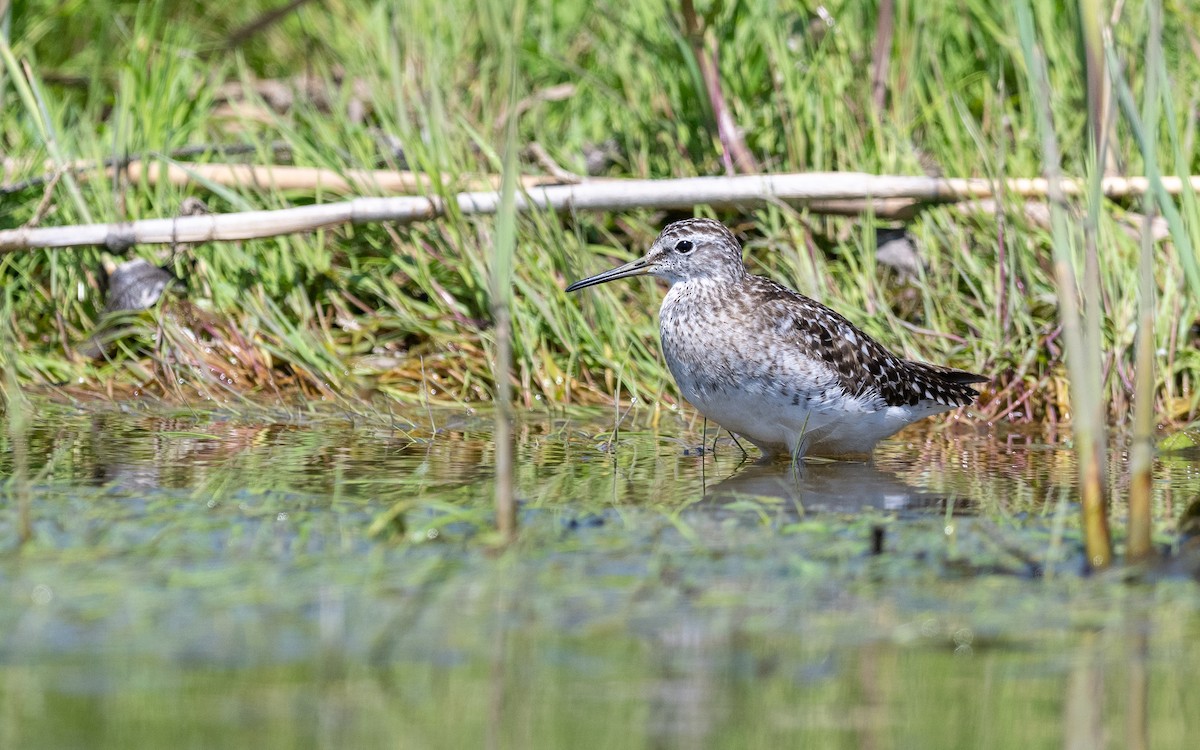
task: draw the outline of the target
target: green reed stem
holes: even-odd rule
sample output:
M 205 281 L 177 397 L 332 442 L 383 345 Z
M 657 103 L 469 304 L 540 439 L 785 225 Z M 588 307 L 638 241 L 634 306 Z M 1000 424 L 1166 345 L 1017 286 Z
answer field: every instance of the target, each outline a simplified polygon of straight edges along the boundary
M 494 499 L 497 529 L 504 543 L 511 543 L 517 535 L 517 519 L 514 485 L 511 370 L 512 366 L 512 329 L 511 322 L 513 275 L 513 259 L 515 248 L 516 222 L 515 196 L 519 166 L 517 159 L 517 77 L 516 61 L 524 8 L 519 2 L 514 14 L 511 43 L 508 48 L 504 71 L 508 80 L 508 119 L 505 125 L 505 148 L 503 162 L 500 206 L 497 216 L 491 275 L 491 310 L 494 322 L 495 362 L 493 369 L 495 416 L 495 492 Z
M 1152 223 L 1156 215 L 1154 198 L 1148 194 L 1143 200 L 1145 219 L 1142 230 L 1139 263 L 1139 287 L 1134 414 L 1134 430 L 1130 465 L 1131 479 L 1128 507 L 1126 560 L 1133 562 L 1152 556 L 1152 482 L 1155 382 L 1155 289 Z M 1162 21 L 1160 4 L 1152 0 L 1148 5 L 1150 25 L 1148 34 L 1144 68 L 1146 72 L 1142 119 L 1145 124 L 1145 147 L 1152 153 L 1156 153 L 1159 115 L 1159 92 L 1157 72 L 1162 52 L 1161 45 Z
M 1061 157 L 1050 108 L 1051 94 L 1044 56 L 1036 43 L 1033 20 L 1028 0 L 1021 0 L 1016 7 L 1021 44 L 1026 64 L 1030 94 L 1035 107 L 1044 156 L 1044 170 L 1049 186 L 1055 276 L 1058 281 L 1059 316 L 1066 348 L 1066 362 L 1071 388 L 1072 427 L 1078 464 L 1083 525 L 1088 562 L 1093 568 L 1102 569 L 1111 564 L 1112 552 L 1107 514 L 1104 445 L 1104 415 L 1100 381 L 1101 363 L 1098 347 L 1098 338 L 1085 329 L 1085 321 L 1080 309 L 1078 278 L 1075 269 L 1075 247 L 1068 221 L 1070 208 L 1061 189 Z M 1094 304 L 1088 306 L 1090 313 L 1098 309 Z

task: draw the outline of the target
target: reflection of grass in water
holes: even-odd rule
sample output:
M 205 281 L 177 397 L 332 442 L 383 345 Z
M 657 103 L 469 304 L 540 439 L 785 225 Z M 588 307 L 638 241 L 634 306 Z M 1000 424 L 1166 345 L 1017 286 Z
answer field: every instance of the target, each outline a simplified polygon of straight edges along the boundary
M 642 736 L 666 742 L 703 738 L 713 745 L 774 746 L 778 743 L 858 746 L 868 737 L 886 737 L 902 745 L 973 746 L 1004 736 L 999 745 L 1061 745 L 1068 682 L 1085 663 L 1106 683 L 1119 681 L 1131 668 L 1119 622 L 1086 645 L 1068 630 L 1035 626 L 1023 638 L 996 638 L 969 615 L 933 612 L 912 619 L 886 608 L 861 610 L 863 640 L 849 642 L 830 625 L 838 619 L 816 611 L 800 629 L 805 637 L 774 637 L 749 622 L 723 623 L 705 615 L 674 616 L 641 634 L 545 629 L 537 625 L 533 603 L 515 607 L 523 626 L 512 627 L 499 654 L 480 622 L 492 615 L 477 604 L 461 607 L 442 636 L 427 643 L 425 633 L 386 633 L 383 643 L 410 641 L 430 647 L 424 654 L 401 648 L 370 664 L 342 659 L 335 650 L 322 662 L 269 664 L 251 668 L 211 667 L 180 670 L 165 681 L 158 660 L 139 658 L 108 664 L 81 687 L 81 673 L 96 666 L 61 663 L 30 671 L 6 665 L 0 692 L 39 697 L 43 721 L 32 704 L 10 703 L 25 720 L 12 730 L 30 746 L 60 746 L 85 737 L 95 747 L 159 744 L 188 735 L 212 743 L 294 747 L 335 737 L 342 746 L 383 745 L 401 735 L 413 746 L 477 746 L 488 729 L 487 699 L 500 681 L 507 694 L 524 696 L 507 704 L 498 728 L 510 744 L 526 746 L 626 746 Z M 1188 686 L 1186 673 L 1157 658 L 1149 663 L 1151 724 L 1156 742 L 1180 747 L 1192 720 L 1177 702 Z M 1187 651 L 1196 628 L 1150 614 L 1148 623 L 1162 647 Z M 1102 725 L 1110 736 L 1121 732 L 1125 705 L 1113 692 Z M 100 699 L 78 688 L 120 683 Z M 362 624 L 348 611 L 350 628 Z
M 31 475 L 47 488 L 70 488 L 83 480 L 164 508 L 161 520 L 132 515 L 129 522 L 162 522 L 181 531 L 193 521 L 208 529 L 216 513 L 288 514 L 288 523 L 329 522 L 343 511 L 353 514 L 345 533 L 365 539 L 366 523 L 396 505 L 415 538 L 431 528 L 455 527 L 448 540 L 459 541 L 486 527 L 492 447 L 488 438 L 489 415 L 444 411 L 432 415 L 440 427 L 436 437 L 421 427 L 428 414 L 352 413 L 333 408 L 271 411 L 277 422 L 260 423 L 230 412 L 125 413 L 106 408 L 80 413 L 39 402 L 38 418 L 64 426 L 51 430 L 40 427 L 30 432 Z M 710 519 L 714 506 L 702 496 L 732 474 L 747 474 L 734 447 L 704 458 L 684 455 L 678 445 L 638 426 L 623 431 L 616 449 L 601 449 L 608 438 L 606 419 L 582 411 L 533 417 L 519 422 L 515 481 L 523 511 L 540 528 L 527 552 L 561 532 L 552 520 L 590 515 L 605 517 L 637 538 L 639 528 L 659 534 Z M 899 441 L 885 445 L 876 463 L 883 475 L 935 492 L 992 521 L 1018 528 L 1023 518 L 1035 526 L 1053 517 L 1054 500 L 1071 485 L 1074 465 L 1069 452 L 1039 446 L 1035 436 L 1032 448 L 1008 447 L 998 436 L 949 438 L 937 432 L 909 431 Z M 799 518 L 794 503 L 753 497 L 722 509 L 732 521 L 793 533 L 830 524 L 828 517 Z M 82 528 L 103 521 L 113 505 L 88 499 L 54 522 Z M 817 467 L 809 471 L 836 482 L 837 470 Z M 683 443 L 696 443 L 700 436 L 684 433 Z M 1166 530 L 1172 519 L 1161 518 L 1160 529 Z M 1175 492 L 1168 484 L 1159 493 Z
M 278 160 L 269 144 L 284 141 L 295 164 L 341 169 L 400 165 L 380 135 L 400 141 L 406 165 L 438 175 L 434 195 L 449 194 L 467 174 L 499 171 L 507 102 L 501 60 L 511 40 L 490 21 L 511 12 L 495 4 L 417 3 L 401 17 L 379 3 L 302 9 L 231 55 L 214 55 L 242 18 L 266 7 L 256 1 L 219 10 L 161 3 L 132 5 L 100 1 L 81 5 L 71 14 L 14 11 L 13 56 L 29 61 L 47 112 L 9 90 L 0 119 L 8 154 L 36 163 L 16 177 L 39 171 L 50 131 L 64 159 L 167 152 L 185 145 L 238 141 L 257 146 L 254 161 Z M 100 254 L 94 250 L 4 255 L 0 267 L 21 293 L 7 320 L 21 345 L 21 382 L 78 382 L 93 391 L 108 382 L 194 398 L 194 390 L 224 393 L 218 370 L 244 388 L 273 395 L 275 388 L 326 398 L 375 390 L 414 403 L 431 390 L 447 402 L 490 398 L 487 219 L 451 218 L 412 228 L 366 226 L 295 237 L 185 248 L 171 260 L 198 312 L 166 305 L 156 326 L 136 326 L 110 362 L 73 361 L 64 354 L 91 335 L 100 304 L 88 293 Z M 896 15 L 890 99 L 882 112 L 871 109 L 870 76 L 862 74 L 874 42 L 875 5 L 846 3 L 829 9 L 832 26 L 796 5 L 725 4 L 708 25 L 720 50 L 723 92 L 752 152 L 774 171 L 831 169 L 986 176 L 1036 175 L 1042 162 L 1039 143 L 1009 6 L 971 1 L 951 13 L 935 2 Z M 1029 392 L 1026 415 L 1066 417 L 1055 318 L 1056 281 L 1045 263 L 1050 241 L 1018 202 L 1010 201 L 1004 221 L 934 207 L 910 227 L 928 267 L 899 284 L 874 268 L 875 228 L 869 221 L 817 218 L 779 207 L 723 218 L 746 229 L 751 265 L 825 301 L 906 354 L 995 374 L 1006 405 Z M 686 46 L 659 4 L 638 2 L 611 16 L 583 4 L 529 10 L 530 47 L 515 60 L 519 89 L 532 95 L 520 105 L 518 141 L 540 143 L 567 168 L 582 172 L 587 151 L 611 139 L 619 156 L 604 176 L 658 176 L 720 173 L 721 159 Z M 657 402 L 674 391 L 659 354 L 653 315 L 661 294 L 651 281 L 597 291 L 581 302 L 561 294 L 562 282 L 604 265 L 595 255 L 638 255 L 665 218 L 633 212 L 618 216 L 522 217 L 516 224 L 513 349 L 518 402 L 607 402 L 619 371 L 638 400 Z M 265 186 L 215 190 L 123 183 L 91 174 L 74 189 L 60 182 L 42 224 L 173 214 L 186 197 L 201 193 L 214 210 L 285 206 L 312 199 Z M 1195 305 L 1174 283 L 1183 270 L 1166 265 L 1155 311 L 1157 347 L 1167 351 L 1155 386 L 1161 415 L 1177 420 L 1193 410 L 1191 381 L 1200 356 L 1188 343 Z M 1131 368 L 1137 244 L 1126 236 L 1124 207 L 1106 203 L 1097 231 L 1105 256 L 1100 281 L 1111 304 L 1100 334 L 1118 375 Z M 1085 174 L 1077 22 L 1073 9 L 1041 10 L 1055 122 L 1060 124 L 1067 173 Z M 284 114 L 252 96 L 235 110 L 219 105 L 218 83 L 287 76 L 309 72 L 319 96 L 297 96 Z M 1168 34 L 1163 66 L 1175 82 L 1200 78 L 1184 34 Z M 1129 5 L 1115 32 L 1118 54 L 1139 50 L 1146 21 Z M 11 196 L 6 226 L 18 226 L 36 213 L 44 192 L 36 187 Z M 1168 7 L 1168 29 L 1194 28 L 1195 13 L 1186 3 Z M 1121 129 L 1114 144 L 1121 164 L 1139 165 L 1138 145 Z M 1187 138 L 1171 139 L 1172 169 L 1188 172 Z M 1128 409 L 1121 376 L 1104 385 L 1117 414 Z M 564 84 L 574 87 L 565 98 L 538 98 Z
M 84 465 L 109 463 L 95 478 L 136 490 L 143 464 L 151 464 L 149 485 L 183 489 L 196 504 L 247 491 L 275 498 L 281 493 L 316 498 L 315 512 L 361 508 L 381 538 L 427 539 L 431 530 L 450 540 L 472 537 L 486 528 L 491 469 L 490 414 L 451 410 L 398 414 L 393 411 L 298 408 L 263 410 L 258 417 L 276 420 L 265 424 L 231 412 L 127 415 L 103 408 L 88 415 L 80 443 L 63 442 L 56 431 L 34 431 L 29 454 L 37 457 L 31 475 L 53 482 L 74 478 Z M 725 447 L 714 457 L 684 456 L 680 445 L 699 444 L 699 434 L 683 431 L 679 444 L 643 426 L 650 409 L 635 410 L 615 447 L 607 446 L 609 421 L 584 411 L 530 416 L 517 424 L 516 494 L 525 513 L 612 513 L 640 525 L 668 522 L 678 529 L 687 529 L 686 505 L 702 500 L 702 487 L 714 488 L 731 474 L 746 473 L 735 447 Z M 1021 434 L 1011 450 L 1003 435 L 952 437 L 938 431 L 911 430 L 883 448 L 875 462 L 882 471 L 908 483 L 964 501 L 959 504 L 1006 524 L 1028 517 L 1034 525 L 1052 526 L 1058 497 L 1071 492 L 1075 465 L 1070 452 L 1044 445 L 1036 435 Z M 48 405 L 38 407 L 47 419 L 79 419 L 68 410 Z M 1164 516 L 1155 521 L 1159 539 L 1170 539 L 1172 518 Z M 303 517 L 303 508 L 290 509 L 285 505 L 265 511 L 291 512 L 293 523 Z M 1187 492 L 1165 484 L 1156 491 L 1164 498 Z M 1073 549 L 1074 524 L 1067 524 L 1068 549 Z M 1045 551 L 1029 544 L 1026 553 L 1038 557 Z M 439 430 L 435 436 L 426 426 L 431 415 Z M 1033 440 L 1032 449 L 1021 449 L 1022 441 Z

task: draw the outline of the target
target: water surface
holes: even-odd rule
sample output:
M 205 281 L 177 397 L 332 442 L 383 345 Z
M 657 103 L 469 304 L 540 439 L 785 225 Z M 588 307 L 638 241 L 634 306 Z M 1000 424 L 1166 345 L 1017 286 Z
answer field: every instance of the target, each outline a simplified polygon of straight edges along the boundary
M 611 413 L 525 413 L 517 432 L 522 541 L 501 555 L 491 534 L 491 420 L 469 410 L 258 410 L 252 414 L 145 406 L 39 404 L 27 432 L 4 437 L 0 550 L 0 745 L 6 747 L 255 746 L 554 747 L 838 746 L 853 747 L 1061 747 L 1066 737 L 1116 746 L 1140 732 L 1143 711 L 1152 747 L 1182 746 L 1200 725 L 1188 688 L 1200 665 L 1200 597 L 1186 554 L 1170 569 L 1129 584 L 1116 575 L 1086 577 L 1074 518 L 1074 463 L 1063 436 L 967 427 L 906 432 L 884 444 L 871 464 L 757 465 L 717 431 L 673 415 L 631 414 L 614 435 Z M 1176 519 L 1200 489 L 1194 458 L 1161 458 L 1154 469 L 1159 541 L 1172 545 Z M 22 512 L 34 534 L 20 545 Z M 1121 453 L 1113 470 L 1120 496 Z

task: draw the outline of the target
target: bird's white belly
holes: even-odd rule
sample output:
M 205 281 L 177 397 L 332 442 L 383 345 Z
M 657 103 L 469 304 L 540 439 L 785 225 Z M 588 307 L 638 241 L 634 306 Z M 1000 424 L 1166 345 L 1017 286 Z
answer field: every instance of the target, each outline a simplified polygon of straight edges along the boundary
M 790 399 L 775 399 L 766 394 L 731 389 L 715 394 L 688 392 L 684 388 L 684 396 L 703 414 L 724 428 L 745 437 L 769 454 L 810 455 L 859 455 L 869 453 L 878 441 L 896 432 L 915 418 L 907 407 L 890 407 L 874 408 L 857 400 L 819 402 L 815 399 L 808 404 L 793 405 Z
M 684 397 L 704 415 L 729 431 L 745 437 L 768 454 L 835 456 L 858 456 L 869 454 L 878 442 L 920 418 L 947 409 L 938 405 L 932 407 L 876 406 L 854 399 L 833 402 L 792 405 L 790 399 L 773 399 L 766 395 L 733 389 L 715 395 L 684 390 Z

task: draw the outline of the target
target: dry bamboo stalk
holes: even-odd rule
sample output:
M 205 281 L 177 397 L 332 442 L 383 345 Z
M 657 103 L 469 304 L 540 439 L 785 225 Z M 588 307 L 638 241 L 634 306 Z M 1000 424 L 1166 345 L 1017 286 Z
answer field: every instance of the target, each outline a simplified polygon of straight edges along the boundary
M 124 170 L 131 180 L 157 184 L 165 181 L 175 185 L 201 184 L 201 180 L 232 187 L 248 185 L 283 190 L 323 190 L 342 193 L 360 192 L 364 188 L 374 188 L 382 192 L 406 194 L 418 193 L 433 188 L 433 180 L 426 174 L 408 171 L 350 169 L 342 171 L 310 167 L 213 163 L 209 164 L 178 163 L 166 164 L 133 161 Z M 827 199 L 831 201 L 890 197 L 896 199 L 950 201 L 993 196 L 994 181 L 975 178 L 891 177 L 850 173 L 777 174 L 776 178 L 820 178 L 825 174 L 883 180 L 943 182 L 947 187 L 941 195 L 924 196 L 905 192 L 888 196 L 881 193 L 830 194 Z M 1140 196 L 1149 190 L 1149 178 L 1137 177 L 1107 177 L 1102 182 L 1102 192 L 1109 198 Z M 1021 197 L 1044 198 L 1050 189 L 1045 178 L 1014 178 L 1006 181 L 1008 191 Z M 500 175 L 485 175 L 478 177 L 468 177 L 461 184 L 466 190 L 483 192 L 498 189 L 500 182 Z M 521 184 L 523 188 L 546 187 L 562 182 L 558 177 L 548 176 L 522 176 Z M 1062 189 L 1066 195 L 1081 195 L 1086 188 L 1084 181 L 1064 178 Z M 1164 187 L 1169 194 L 1178 195 L 1183 189 L 1184 179 L 1177 177 L 1163 177 Z M 1200 175 L 1188 178 L 1192 189 L 1200 192 Z M 629 180 L 605 180 L 626 185 L 649 181 Z M 814 194 L 813 200 L 825 197 Z
M 227 187 L 251 187 L 293 191 L 321 191 L 344 194 L 358 193 L 370 190 L 386 193 L 408 194 L 421 193 L 434 189 L 434 182 L 427 174 L 403 170 L 329 169 L 325 168 L 232 163 L 150 162 L 134 159 L 123 167 L 107 166 L 100 171 L 101 164 L 88 160 L 78 160 L 64 165 L 63 170 L 75 174 L 82 179 L 101 174 L 110 179 L 119 168 L 131 182 L 152 185 L 167 183 L 178 186 L 215 184 Z M 499 188 L 500 176 L 486 174 L 447 180 L 454 187 L 474 191 L 493 190 Z M 10 187 L 15 176 L 28 171 L 29 165 L 6 157 L 0 166 L 0 190 Z M 551 175 L 521 176 L 521 186 L 527 188 L 563 183 L 562 177 Z M 54 173 L 55 165 L 49 161 L 42 166 L 48 174 Z
M 250 185 L 288 190 L 326 190 L 331 192 L 352 193 L 370 187 L 385 192 L 409 194 L 429 189 L 433 182 L 426 174 L 408 171 L 348 169 L 339 171 L 325 168 L 227 163 L 175 162 L 167 165 L 164 179 L 162 163 L 133 159 L 123 169 L 131 180 L 157 184 L 165 180 L 175 185 L 204 184 L 201 180 L 230 187 Z M 954 201 L 994 197 L 994 181 L 978 178 L 948 178 L 871 175 L 861 173 L 839 172 L 835 173 L 784 173 L 767 177 L 790 184 L 795 180 L 811 181 L 817 187 L 831 176 L 858 181 L 865 189 L 868 178 L 882 185 L 896 184 L 901 187 L 848 193 L 840 186 L 831 188 L 827 195 L 817 190 L 805 196 L 805 202 L 832 201 L 830 213 L 844 213 L 852 208 L 835 202 L 888 198 L 928 201 Z M 1108 198 L 1123 198 L 1144 195 L 1149 189 L 1149 179 L 1142 176 L 1127 177 L 1111 176 L 1102 179 L 1102 192 Z M 1045 178 L 1013 178 L 1005 181 L 1006 191 L 1027 198 L 1045 198 L 1049 190 Z M 498 189 L 500 175 L 480 175 L 466 178 L 457 184 L 472 192 Z M 1165 193 L 1179 195 L 1186 181 L 1192 190 L 1200 192 L 1200 175 L 1186 177 L 1167 176 L 1161 177 Z M 5 186 L 17 175 L 29 170 L 29 163 L 7 157 L 0 160 L 0 172 Z M 79 160 L 62 165 L 63 169 L 84 178 L 99 166 L 95 161 Z M 520 183 L 526 188 L 549 186 L 562 182 L 561 177 L 545 176 L 523 176 Z M 1063 177 L 1062 192 L 1066 195 L 1082 195 L 1086 189 L 1085 181 Z M 634 186 L 652 181 L 615 179 L 599 180 L 593 178 L 590 183 L 603 182 Z M 685 178 L 659 181 L 665 183 L 724 178 Z M 918 184 L 942 186 L 940 190 L 925 188 L 909 193 Z M 52 174 L 58 165 L 47 160 L 42 168 Z M 107 167 L 103 173 L 111 178 L 116 167 Z
M 979 178 L 940 178 L 917 176 L 886 176 L 845 172 L 688 178 L 661 180 L 606 180 L 579 184 L 528 188 L 517 200 L 517 210 L 610 211 L 637 209 L 689 209 L 699 204 L 746 209 L 774 203 L 809 205 L 823 201 L 888 200 L 905 199 L 927 202 L 950 202 L 992 198 L 995 182 Z M 25 249 L 103 245 L 115 251 L 136 244 L 245 240 L 313 230 L 347 223 L 392 222 L 407 223 L 435 218 L 446 212 L 445 202 L 437 196 L 363 197 L 348 201 L 285 209 L 135 221 L 126 223 L 12 229 L 0 231 L 0 253 Z M 459 193 L 454 199 L 461 214 L 494 214 L 498 208 L 499 194 L 494 191 Z M 1146 177 L 1104 178 L 1103 191 L 1110 196 L 1142 194 L 1150 188 Z M 1008 179 L 1005 189 L 1011 195 L 1031 198 L 1045 196 L 1049 186 L 1045 179 Z M 1078 194 L 1086 188 L 1082 180 L 1062 179 L 1061 193 Z M 1183 180 L 1176 177 L 1163 177 L 1168 191 L 1181 191 Z M 1188 178 L 1194 188 L 1200 190 L 1200 176 Z
M 408 171 L 351 169 L 337 171 L 325 168 L 224 163 L 147 163 L 134 161 L 124 169 L 131 181 L 154 185 L 164 183 L 180 186 L 208 182 L 230 187 L 254 187 L 288 191 L 320 191 L 347 194 L 369 191 L 405 194 L 422 193 L 435 188 L 434 180 L 424 173 Z M 481 191 L 498 189 L 500 181 L 499 175 L 486 175 L 479 177 L 468 177 L 458 184 L 468 190 Z M 522 176 L 520 185 L 529 188 L 560 183 L 561 179 L 551 176 Z

